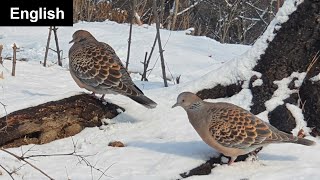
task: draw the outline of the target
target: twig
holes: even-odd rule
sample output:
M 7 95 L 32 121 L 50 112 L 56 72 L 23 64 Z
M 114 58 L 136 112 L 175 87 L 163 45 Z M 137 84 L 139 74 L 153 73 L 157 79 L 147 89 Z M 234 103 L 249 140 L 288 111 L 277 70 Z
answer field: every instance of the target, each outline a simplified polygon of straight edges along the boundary
M 135 2 L 136 1 L 132 0 L 131 7 L 132 5 L 131 14 L 130 26 L 129 33 L 128 46 L 128 50 L 126 64 L 126 68 L 128 71 L 128 69 L 130 54 L 131 43 L 132 29 L 134 17 L 134 14 Z
M 67 176 L 67 180 L 71 180 L 68 173 L 67 167 L 65 165 L 65 168 Z
M 180 83 L 181 73 L 180 75 L 176 77 L 176 83 L 179 84 Z
M 0 44 L 0 64 L 3 64 L 2 58 L 1 53 L 2 55 L 3 46 L 4 45 Z
M 15 154 L 2 148 L 1 147 L 1 151 L 5 152 L 9 154 L 17 159 L 21 161 L 23 161 L 32 167 L 37 170 L 41 173 L 47 177 L 51 180 L 55 180 L 54 179 L 40 169 L 31 163 L 27 161 L 22 157 L 18 156 Z
M 58 51 L 49 47 L 50 50 L 57 53 Z
M 194 4 L 183 10 L 177 13 L 177 17 L 178 16 L 188 11 L 199 4 L 202 0 L 200 0 L 194 3 Z
M 78 163 L 84 162 L 89 168 L 90 166 L 92 178 L 93 178 L 93 169 L 100 172 L 102 177 L 103 174 L 104 176 L 112 178 L 113 177 L 106 174 L 104 173 L 107 171 L 103 171 L 100 169 L 95 167 L 95 165 L 92 165 L 85 157 L 80 155 L 76 155 L 76 156 L 78 159 Z M 109 169 L 108 167 L 107 169 Z
M 320 51 L 318 51 L 313 57 L 311 62 L 308 66 L 306 72 L 306 74 L 303 80 L 304 82 L 309 72 L 313 66 L 319 58 L 319 53 Z M 306 101 L 302 102 L 302 99 L 300 95 L 300 89 L 301 85 L 298 89 L 298 103 L 300 108 L 301 106 L 301 109 L 304 113 L 304 108 Z
M 300 87 L 299 87 L 298 91 L 297 95 L 298 93 L 298 101 L 299 107 L 302 111 L 303 113 L 305 111 L 304 106 L 305 106 L 306 100 L 303 102 L 302 103 L 302 99 L 300 95 Z
M 25 163 L 19 166 L 19 167 L 14 169 L 11 173 L 12 174 L 17 174 L 17 172 L 24 166 L 28 164 Z
M 58 65 L 61 66 L 62 66 L 62 63 L 60 53 L 61 52 L 59 48 L 58 37 L 57 32 L 58 28 L 55 27 L 57 26 L 53 26 L 53 30 L 55 39 L 56 47 L 57 50 L 56 51 L 58 59 Z
M 171 72 L 167 63 L 166 62 L 166 66 L 171 76 L 173 83 L 176 84 L 174 80 L 173 74 Z
M 306 74 L 308 74 L 308 73 L 311 69 L 315 63 L 316 63 L 319 58 L 319 53 L 320 51 L 318 51 L 314 56 L 311 62 L 307 68 Z
M 4 130 L 5 132 L 6 130 L 8 126 L 7 122 L 8 124 L 7 117 L 8 119 L 7 115 L 8 116 L 6 108 L 6 105 L 1 102 L 0 103 L 3 107 L 5 111 L 5 113 L 6 125 L 4 127 L 0 128 L 0 132 Z
M 21 157 L 24 157 L 25 154 L 31 151 L 32 148 L 36 146 L 35 143 L 34 145 L 30 147 L 27 151 L 23 152 L 22 149 L 22 145 L 21 148 L 21 155 L 22 153 Z
M 152 68 L 147 71 L 151 71 L 148 73 L 147 79 L 148 78 L 155 67 L 159 59 L 160 55 L 159 55 L 156 60 Z M 173 31 L 169 31 L 169 35 L 163 47 L 164 49 L 166 47 L 167 43 L 168 43 L 171 36 L 171 32 Z M 156 36 L 153 47 L 152 46 L 152 50 L 149 56 L 149 60 L 151 57 L 151 55 L 153 51 L 154 47 L 158 37 Z
M 148 60 L 146 61 L 150 62 L 154 49 L 155 45 L 156 45 L 157 39 L 158 38 L 156 35 L 151 49 L 151 50 L 149 54 Z M 150 72 L 146 78 L 146 80 L 149 76 L 151 72 Z M 154 68 L 156 63 L 155 63 L 152 69 Z M 156 61 L 157 62 L 159 57 L 158 57 Z M 151 69 L 150 71 L 152 71 Z
M 164 86 L 167 87 L 168 87 L 168 85 L 166 77 L 165 62 L 164 63 L 163 51 L 161 42 L 160 31 L 160 26 L 157 10 L 156 0 L 153 0 L 153 11 L 156 22 L 157 35 L 159 50 L 161 61 L 162 73 L 164 82 Z
M 113 177 L 106 174 L 105 175 L 106 171 L 107 170 L 103 171 L 100 169 L 91 164 L 86 158 L 86 157 L 93 156 L 93 155 L 81 155 L 77 154 L 76 144 L 72 137 L 73 148 L 73 152 L 68 153 L 54 154 L 44 154 L 34 155 L 24 156 L 26 157 L 21 156 L 20 158 L 24 159 L 28 159 L 36 157 L 43 157 L 60 156 L 74 156 L 78 159 L 78 163 L 84 162 L 87 166 L 89 166 L 91 170 L 91 175 L 93 179 L 93 169 L 101 173 L 101 176 L 111 177 L 111 178 Z M 31 148 L 27 150 L 30 151 L 31 149 Z M 24 155 L 27 153 L 23 153 Z M 110 167 L 106 168 L 109 169 Z M 93 154 L 95 155 L 97 154 Z
M 100 180 L 103 176 L 103 174 L 104 176 L 107 171 L 108 170 L 116 163 L 114 163 L 112 164 L 108 167 L 104 170 L 106 171 L 103 171 L 103 172 L 99 178 L 97 179 Z
M 12 49 L 13 47 L 13 59 L 12 72 L 12 76 L 15 76 L 16 64 L 16 53 L 17 47 L 15 43 L 14 42 Z
M 68 153 L 52 154 L 42 154 L 36 155 L 23 156 L 22 158 L 27 159 L 29 159 L 35 157 L 44 157 L 59 156 L 66 156 L 70 155 L 81 156 L 85 157 L 94 156 L 92 155 L 78 155 L 76 151 L 76 144 L 73 139 L 72 137 L 73 148 L 73 152 Z M 34 147 L 34 146 L 30 148 L 26 151 L 28 152 Z M 25 153 L 23 153 L 23 155 L 27 154 Z
M 9 173 L 9 177 L 10 176 L 12 180 L 15 180 L 12 175 L 12 173 L 11 173 L 4 167 L 0 164 L 0 167 L 7 172 L 8 175 Z
M 50 26 L 49 29 L 49 34 L 48 35 L 46 48 L 45 53 L 44 61 L 43 66 L 46 67 L 47 59 L 48 52 L 50 44 L 51 34 L 52 30 L 52 26 Z
M 148 51 L 147 53 L 146 51 L 145 55 L 144 62 L 142 63 L 144 68 L 143 69 L 142 78 L 141 76 L 141 81 L 148 81 L 146 77 L 147 70 L 149 63 L 147 60 Z

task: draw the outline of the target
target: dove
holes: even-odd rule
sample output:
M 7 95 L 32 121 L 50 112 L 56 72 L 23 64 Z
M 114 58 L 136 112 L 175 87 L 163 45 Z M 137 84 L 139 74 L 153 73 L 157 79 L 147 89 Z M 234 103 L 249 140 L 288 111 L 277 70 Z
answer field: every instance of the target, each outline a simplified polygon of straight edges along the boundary
M 177 102 L 172 107 L 180 106 L 187 112 L 188 118 L 191 124 L 205 143 L 224 155 L 230 157 L 228 164 L 232 164 L 238 156 L 254 152 L 257 149 L 272 143 L 294 143 L 309 146 L 313 145 L 316 143 L 310 140 L 294 136 L 281 131 L 264 121 L 260 119 L 250 112 L 238 106 L 228 103 L 219 102 L 215 103 L 205 102 L 196 95 L 190 92 L 182 92 L 177 98 Z
M 105 94 L 120 94 L 128 97 L 142 105 L 148 108 L 154 108 L 158 105 L 154 101 L 145 96 L 143 92 L 134 84 L 130 76 L 112 47 L 105 43 L 97 41 L 93 35 L 89 32 L 84 30 L 77 30 L 72 36 L 72 40 L 68 43 L 73 43 L 69 51 L 69 67 L 71 75 L 74 80 L 79 87 L 87 89 L 87 90 L 97 94 L 102 94 L 102 100 Z

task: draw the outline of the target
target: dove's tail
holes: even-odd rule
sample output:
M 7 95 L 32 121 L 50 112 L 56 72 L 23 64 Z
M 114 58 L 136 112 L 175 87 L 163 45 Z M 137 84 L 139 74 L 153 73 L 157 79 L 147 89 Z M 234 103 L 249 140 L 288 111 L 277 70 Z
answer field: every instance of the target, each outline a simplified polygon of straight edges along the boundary
M 292 134 L 288 134 L 284 132 L 280 131 L 279 131 L 275 134 L 275 138 L 276 136 L 279 141 L 280 138 L 280 141 L 278 142 L 291 143 L 299 144 L 307 146 L 311 146 L 316 144 L 316 142 L 307 139 L 294 136 Z
M 298 138 L 298 139 L 295 143 L 304 145 L 309 146 L 315 145 L 316 143 L 314 141 L 302 138 Z
M 142 94 L 137 96 L 132 96 L 128 95 L 128 97 L 140 104 L 146 107 L 147 108 L 151 109 L 156 107 L 157 105 L 157 103 L 156 103 L 152 100 L 145 96 L 145 95 Z

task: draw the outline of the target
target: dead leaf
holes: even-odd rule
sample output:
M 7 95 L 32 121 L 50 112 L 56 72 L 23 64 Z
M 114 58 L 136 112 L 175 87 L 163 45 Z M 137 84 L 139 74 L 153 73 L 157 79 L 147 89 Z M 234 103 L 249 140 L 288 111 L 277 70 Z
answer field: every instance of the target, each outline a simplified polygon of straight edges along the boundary
M 118 141 L 113 141 L 109 143 L 108 146 L 117 147 L 125 147 L 125 146 L 122 142 Z

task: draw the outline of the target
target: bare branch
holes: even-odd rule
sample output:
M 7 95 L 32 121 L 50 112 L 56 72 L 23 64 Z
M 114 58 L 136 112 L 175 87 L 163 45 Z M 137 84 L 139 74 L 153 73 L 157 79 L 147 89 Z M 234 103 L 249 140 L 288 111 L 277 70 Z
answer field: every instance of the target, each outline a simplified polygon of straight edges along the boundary
M 130 56 L 131 41 L 132 33 L 132 29 L 134 17 L 134 14 L 135 10 L 134 12 L 135 6 L 135 0 L 132 0 L 131 7 L 132 8 L 131 11 L 130 27 L 129 32 L 128 47 L 127 57 L 126 64 L 126 68 L 128 71 L 128 68 Z
M 262 11 L 260 12 L 264 12 L 264 10 L 255 6 L 251 3 L 249 2 L 245 2 L 246 4 L 252 7 L 257 10 Z
M 9 172 L 5 167 L 0 164 L 0 167 L 7 172 L 7 174 L 12 178 L 10 179 L 15 180 L 12 175 L 13 174 Z
M 8 120 L 7 122 L 8 118 L 7 120 L 8 116 L 7 118 L 8 114 L 6 109 L 6 105 L 1 102 L 0 103 L 3 107 L 5 111 L 6 125 L 4 127 L 0 128 L 0 132 L 3 131 L 7 132 L 6 131 L 7 127 L 8 129 L 8 123 L 7 125 Z
M 103 171 L 103 172 L 99 178 L 97 179 L 100 180 L 103 176 L 103 175 L 107 176 L 105 173 L 116 163 L 114 163 L 112 164 L 105 169 L 105 171 Z M 110 175 L 109 177 L 111 177 Z
M 167 63 L 166 62 L 166 66 L 171 76 L 173 83 L 176 84 L 174 80 L 173 74 L 171 72 Z
M 161 61 L 162 73 L 164 82 L 164 86 L 167 87 L 168 87 L 166 76 L 165 65 L 164 61 L 163 52 L 161 41 L 160 34 L 160 26 L 157 10 L 156 0 L 153 0 L 153 11 L 156 22 L 157 35 L 159 50 Z
M 194 3 L 194 4 L 183 10 L 178 13 L 177 12 L 177 16 L 178 16 L 188 11 L 193 8 L 199 4 L 201 4 L 199 3 L 203 0 L 200 0 Z
M 148 81 L 146 77 L 147 70 L 149 63 L 147 60 L 148 52 L 146 52 L 145 55 L 144 62 L 142 62 L 143 66 L 143 71 L 141 79 L 141 81 Z
M 49 34 L 48 35 L 46 48 L 45 53 L 43 66 L 46 67 L 47 58 L 49 47 L 50 49 L 49 45 L 50 47 L 51 34 L 52 30 L 52 26 L 50 26 L 49 29 Z
M 1 148 L 0 150 L 9 154 L 17 159 L 21 161 L 23 161 L 32 167 L 37 170 L 41 173 L 47 177 L 51 180 L 55 180 L 54 179 L 40 169 L 31 163 L 25 160 L 24 157 L 17 156 L 17 155 L 11 152 L 6 150 L 6 149 Z
M 315 63 L 316 63 L 319 58 L 319 53 L 320 51 L 318 51 L 314 56 L 312 60 L 307 69 L 306 73 L 308 73 L 311 69 Z

